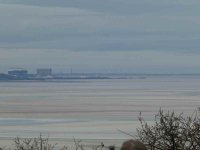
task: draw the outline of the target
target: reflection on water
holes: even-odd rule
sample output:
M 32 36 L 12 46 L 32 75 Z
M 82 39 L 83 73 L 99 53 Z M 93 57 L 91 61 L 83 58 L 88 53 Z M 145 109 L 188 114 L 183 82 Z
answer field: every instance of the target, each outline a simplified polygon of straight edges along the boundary
M 200 83 L 200 76 L 149 76 L 146 78 L 139 79 L 94 80 L 79 80 L 60 82 L 0 82 L 0 137 L 11 137 L 19 135 L 27 136 L 38 135 L 40 132 L 49 134 L 53 137 L 60 138 L 76 136 L 82 138 L 128 138 L 124 135 L 123 135 L 117 131 L 119 129 L 133 133 L 138 125 L 137 119 L 140 111 L 148 121 L 153 120 L 153 115 L 157 112 L 160 107 L 166 110 L 174 110 L 178 112 L 183 112 L 190 115 L 200 104 Z

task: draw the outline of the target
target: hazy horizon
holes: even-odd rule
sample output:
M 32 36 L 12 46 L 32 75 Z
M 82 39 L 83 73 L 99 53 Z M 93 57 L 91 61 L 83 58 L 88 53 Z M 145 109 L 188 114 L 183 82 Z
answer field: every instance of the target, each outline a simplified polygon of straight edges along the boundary
M 192 0 L 163 1 L 157 0 L 125 0 L 103 0 L 99 1 L 91 0 L 31 0 L 27 1 L 21 0 L 0 0 L 0 72 L 6 72 L 11 68 L 24 68 L 34 72 L 36 68 L 52 68 L 57 72 L 70 72 L 70 68 L 73 68 L 74 72 L 80 72 L 87 73 L 91 72 L 100 73 L 150 73 L 161 74 L 200 73 L 200 53 L 199 49 L 200 45 L 199 26 L 200 23 L 199 18 L 200 12 L 199 7 L 200 1 Z

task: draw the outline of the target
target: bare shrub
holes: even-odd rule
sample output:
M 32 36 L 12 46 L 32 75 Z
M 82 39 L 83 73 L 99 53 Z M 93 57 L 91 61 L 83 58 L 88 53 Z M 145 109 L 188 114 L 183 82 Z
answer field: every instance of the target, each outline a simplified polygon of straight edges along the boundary
M 59 150 L 68 150 L 69 148 L 68 146 L 64 146 L 61 148 L 56 148 L 57 144 L 58 143 L 54 144 L 49 143 L 49 138 L 43 138 L 41 133 L 40 136 L 37 138 L 22 138 L 16 137 L 14 140 L 14 150 Z M 82 140 L 78 140 L 74 138 L 74 150 L 82 150 L 86 149 L 97 150 L 101 150 L 106 149 L 108 148 L 103 146 L 105 145 L 102 143 L 99 145 L 86 145 L 82 144 Z M 4 150 L 5 149 L 1 149 L 0 147 L 0 150 Z
M 200 150 L 200 122 L 199 113 L 200 112 L 196 111 L 190 116 L 185 117 L 182 113 L 180 114 L 175 114 L 174 112 L 170 112 L 164 113 L 161 109 L 156 116 L 155 114 L 155 120 L 153 125 L 149 125 L 140 114 L 139 120 L 141 124 L 141 127 L 137 129 L 137 133 L 138 138 L 152 150 Z
M 23 138 L 25 139 L 17 137 L 14 139 L 15 149 L 16 150 L 54 150 L 56 145 L 58 144 L 53 144 L 53 145 L 49 143 L 49 138 L 43 138 L 41 134 L 40 135 L 38 138 Z

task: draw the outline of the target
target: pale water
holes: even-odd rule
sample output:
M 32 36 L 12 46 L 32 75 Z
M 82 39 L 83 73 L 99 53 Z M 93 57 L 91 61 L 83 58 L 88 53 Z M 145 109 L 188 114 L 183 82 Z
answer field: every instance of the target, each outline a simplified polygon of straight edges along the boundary
M 0 82 L 0 137 L 4 138 L 20 136 L 23 137 L 30 137 L 37 136 L 41 133 L 46 134 L 53 138 L 73 138 L 71 137 L 86 139 L 123 139 L 130 138 L 118 131 L 119 129 L 135 135 L 135 128 L 139 126 L 138 117 L 141 111 L 146 120 L 151 121 L 154 119 L 154 114 L 161 108 L 165 110 L 169 110 L 179 112 L 183 112 L 186 114 L 190 114 L 200 106 L 200 76 L 147 76 L 147 79 L 129 79 L 95 80 L 67 80 L 59 82 Z

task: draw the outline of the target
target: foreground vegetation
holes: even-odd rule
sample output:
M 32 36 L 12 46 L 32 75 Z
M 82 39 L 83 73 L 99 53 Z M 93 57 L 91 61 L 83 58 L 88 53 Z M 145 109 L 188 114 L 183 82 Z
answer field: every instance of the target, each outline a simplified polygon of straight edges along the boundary
M 141 127 L 137 129 L 138 137 L 148 148 L 150 150 L 200 150 L 200 110 L 195 111 L 191 116 L 184 116 L 183 113 L 179 114 L 175 114 L 174 112 L 169 113 L 171 112 L 164 113 L 161 109 L 157 115 L 155 115 L 155 119 L 154 124 L 150 125 L 146 122 L 145 121 L 142 116 L 138 117 L 141 124 Z
M 67 145 L 60 148 L 56 147 L 57 146 L 57 142 L 56 144 L 52 144 L 49 142 L 49 138 L 45 138 L 40 134 L 41 135 L 37 138 L 24 138 L 26 139 L 20 138 L 18 137 L 14 139 L 14 149 L 17 150 L 59 150 L 66 150 L 71 149 Z M 97 150 L 110 149 L 111 147 L 104 146 L 103 142 L 98 145 L 84 145 L 82 144 L 82 140 L 78 140 L 74 138 L 74 144 L 73 146 L 74 150 L 85 150 L 83 149 Z
M 137 139 L 141 141 L 146 145 L 149 150 L 200 150 L 200 109 L 194 112 L 191 116 L 184 116 L 183 112 L 182 114 L 177 114 L 173 112 L 169 112 L 165 113 L 162 109 L 155 115 L 155 119 L 153 124 L 148 124 L 144 119 L 140 113 L 139 120 L 142 126 L 139 128 L 137 128 L 137 136 L 136 134 Z M 43 138 L 41 134 L 38 138 L 27 138 L 23 139 L 18 137 L 14 139 L 14 150 L 53 150 L 58 149 L 56 146 L 58 144 L 53 144 L 49 143 L 49 138 Z M 94 145 L 86 148 L 81 144 L 81 140 L 74 139 L 74 146 L 75 150 L 85 150 L 83 149 L 99 150 L 108 149 L 113 150 L 116 148 L 112 146 L 106 147 L 102 142 L 98 145 Z M 60 148 L 60 150 L 67 150 L 70 148 L 67 146 Z M 128 133 L 124 133 L 130 136 L 135 137 Z M 0 148 L 0 150 L 6 149 L 4 148 Z

